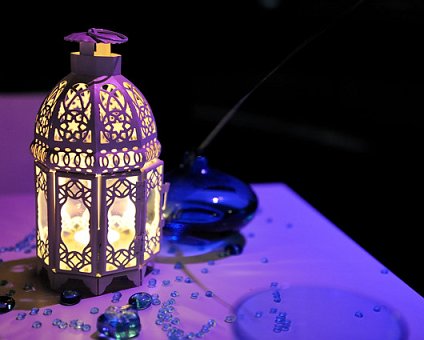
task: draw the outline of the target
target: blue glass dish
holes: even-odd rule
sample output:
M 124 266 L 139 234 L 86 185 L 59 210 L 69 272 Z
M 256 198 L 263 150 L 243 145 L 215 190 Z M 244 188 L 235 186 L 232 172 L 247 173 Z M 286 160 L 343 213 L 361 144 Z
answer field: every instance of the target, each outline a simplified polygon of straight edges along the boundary
M 249 185 L 234 177 L 218 170 L 209 167 L 206 157 L 187 154 L 184 162 L 179 168 L 166 174 L 165 179 L 170 185 L 165 212 L 165 224 L 164 231 L 166 235 L 176 238 L 189 235 L 198 235 L 222 233 L 238 231 L 248 223 L 253 217 L 258 205 L 257 197 Z

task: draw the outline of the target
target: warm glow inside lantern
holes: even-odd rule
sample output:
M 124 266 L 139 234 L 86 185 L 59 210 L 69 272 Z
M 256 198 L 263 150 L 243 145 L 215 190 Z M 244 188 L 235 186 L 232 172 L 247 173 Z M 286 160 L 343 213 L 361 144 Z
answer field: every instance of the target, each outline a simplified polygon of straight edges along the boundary
M 41 105 L 35 124 L 35 137 L 30 148 L 35 159 L 35 182 L 36 194 L 37 254 L 42 268 L 46 269 L 53 289 L 58 289 L 70 279 L 81 279 L 94 294 L 102 294 L 114 278 L 125 276 L 136 285 L 140 285 L 148 261 L 159 251 L 166 191 L 167 187 L 163 182 L 163 162 L 159 159 L 160 149 L 154 118 L 150 106 L 139 90 L 127 79 L 121 75 L 121 55 L 111 53 L 111 44 L 126 42 L 126 37 L 118 33 L 97 29 L 91 29 L 86 33 L 75 33 L 64 39 L 80 43 L 80 51 L 71 54 L 71 73 L 57 84 Z

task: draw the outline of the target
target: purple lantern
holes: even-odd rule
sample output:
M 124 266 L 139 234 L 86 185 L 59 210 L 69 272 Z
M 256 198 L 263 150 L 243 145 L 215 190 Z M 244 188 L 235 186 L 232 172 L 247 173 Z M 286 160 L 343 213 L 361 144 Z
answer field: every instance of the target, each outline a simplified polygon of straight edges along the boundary
M 71 73 L 58 83 L 43 102 L 36 118 L 34 140 L 31 145 L 31 151 L 35 159 L 37 255 L 41 269 L 46 269 L 52 289 L 59 289 L 70 279 L 79 279 L 96 295 L 102 294 L 115 278 L 126 277 L 136 285 L 140 285 L 148 262 L 160 249 L 161 231 L 163 224 L 163 210 L 166 199 L 167 185 L 163 183 L 163 162 L 159 158 L 161 146 L 157 138 L 156 124 L 149 104 L 134 84 L 121 75 L 121 55 L 111 53 L 111 44 L 127 42 L 125 35 L 101 29 L 91 29 L 86 33 L 70 34 L 65 40 L 79 42 L 81 51 L 71 53 Z

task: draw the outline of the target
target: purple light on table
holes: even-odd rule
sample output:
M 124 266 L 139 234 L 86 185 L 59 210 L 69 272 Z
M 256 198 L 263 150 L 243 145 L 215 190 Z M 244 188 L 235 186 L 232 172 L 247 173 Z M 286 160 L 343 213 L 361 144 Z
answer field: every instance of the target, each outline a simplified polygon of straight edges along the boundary
M 59 82 L 45 99 L 37 115 L 35 126 L 35 134 L 31 149 L 35 162 L 37 251 L 40 267 L 47 271 L 52 288 L 58 289 L 70 279 L 79 279 L 96 295 L 102 294 L 115 278 L 125 276 L 136 285 L 140 285 L 147 262 L 159 251 L 163 218 L 162 213 L 167 186 L 163 182 L 163 162 L 159 158 L 161 148 L 152 111 L 144 96 L 130 81 L 121 75 L 121 56 L 111 52 L 111 44 L 124 43 L 128 39 L 122 34 L 102 29 L 91 29 L 86 33 L 74 33 L 64 39 L 80 43 L 80 51 L 71 54 L 71 73 Z

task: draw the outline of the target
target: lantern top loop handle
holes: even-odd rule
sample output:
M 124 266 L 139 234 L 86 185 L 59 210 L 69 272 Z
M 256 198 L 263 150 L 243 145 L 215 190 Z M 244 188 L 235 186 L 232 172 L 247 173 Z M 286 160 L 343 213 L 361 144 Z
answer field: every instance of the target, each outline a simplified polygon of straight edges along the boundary
M 123 34 L 109 30 L 105 29 L 97 28 L 91 28 L 86 32 L 81 32 L 73 33 L 69 35 L 64 38 L 65 41 L 76 42 L 96 43 L 113 44 L 119 44 L 127 42 L 128 38 Z

